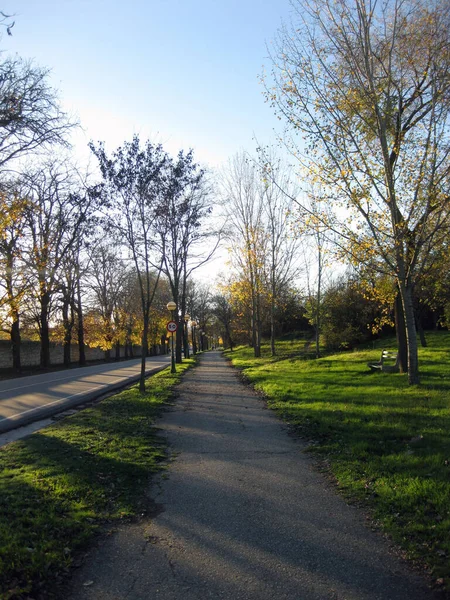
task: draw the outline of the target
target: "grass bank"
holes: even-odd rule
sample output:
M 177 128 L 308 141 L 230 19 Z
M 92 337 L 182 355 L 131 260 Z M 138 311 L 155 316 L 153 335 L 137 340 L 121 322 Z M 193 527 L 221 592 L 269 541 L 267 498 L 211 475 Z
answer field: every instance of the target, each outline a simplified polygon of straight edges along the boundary
M 333 475 L 339 487 L 349 499 L 363 503 L 370 510 L 373 520 L 401 546 L 409 557 L 425 565 L 438 587 L 450 589 L 450 332 L 439 332 L 427 335 L 429 347 L 420 349 L 421 386 L 408 386 L 406 375 L 370 372 L 366 362 L 378 360 L 381 347 L 359 352 L 342 353 L 315 360 L 293 357 L 293 343 L 283 343 L 278 346 L 279 356 L 271 359 L 268 347 L 263 348 L 263 358 L 253 359 L 251 349 L 242 347 L 227 355 L 253 385 L 265 394 L 269 404 L 304 437 L 311 441 L 310 450 L 320 457 L 322 465 Z
M 52 589 L 64 578 L 80 551 L 87 546 L 94 533 L 106 523 L 133 517 L 149 509 L 145 494 L 150 475 L 161 469 L 161 462 L 165 457 L 165 447 L 153 425 L 162 405 L 171 398 L 174 385 L 179 381 L 181 375 L 194 361 L 190 359 L 177 366 L 177 374 L 171 375 L 168 369 L 148 378 L 146 395 L 139 394 L 137 385 L 128 389 L 30 436 L 0 449 L 0 600 L 52 598 Z

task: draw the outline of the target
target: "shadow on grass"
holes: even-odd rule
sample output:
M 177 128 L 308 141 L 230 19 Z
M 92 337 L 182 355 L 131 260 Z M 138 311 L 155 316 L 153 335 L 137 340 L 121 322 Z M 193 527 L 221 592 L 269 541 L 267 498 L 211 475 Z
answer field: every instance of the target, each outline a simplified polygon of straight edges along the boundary
M 141 396 L 133 388 L 62 421 L 57 424 L 3 448 L 0 454 L 1 467 L 0 484 L 0 598 L 20 598 L 35 594 L 51 598 L 52 590 L 72 562 L 74 553 L 83 548 L 99 525 L 110 520 L 131 517 L 145 509 L 148 500 L 144 497 L 150 474 L 161 469 L 160 461 L 165 457 L 162 441 L 157 435 L 153 423 L 162 403 L 170 396 L 166 380 L 165 384 L 155 383 L 152 395 Z
M 9 598 L 18 596 L 7 591 L 13 589 L 31 594 L 38 592 L 43 585 L 58 579 L 58 574 L 70 565 L 73 551 L 78 550 L 84 545 L 98 524 L 104 520 L 133 515 L 143 500 L 143 494 L 150 472 L 157 470 L 157 460 L 162 457 L 161 451 L 153 449 L 136 454 L 136 448 L 123 447 L 123 455 L 113 459 L 111 448 L 93 453 L 76 443 L 69 443 L 50 435 L 35 434 L 20 442 L 8 453 L 0 480 L 0 566 L 1 593 Z

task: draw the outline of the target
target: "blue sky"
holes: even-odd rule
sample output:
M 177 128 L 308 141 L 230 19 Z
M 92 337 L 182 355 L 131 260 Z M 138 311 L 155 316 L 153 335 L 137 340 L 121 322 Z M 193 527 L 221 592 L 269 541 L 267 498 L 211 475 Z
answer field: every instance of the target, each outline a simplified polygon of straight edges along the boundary
M 283 20 L 289 20 L 289 0 L 130 0 L 126 2 L 111 0 L 3 0 L 2 11 L 16 15 L 12 38 L 4 35 L 1 44 L 4 51 L 33 59 L 38 65 L 52 68 L 51 82 L 60 92 L 65 108 L 78 115 L 85 132 L 77 134 L 74 140 L 79 154 L 90 139 L 104 140 L 110 148 L 116 147 L 135 133 L 162 143 L 171 153 L 193 146 L 197 159 L 214 167 L 219 165 L 241 149 L 254 151 L 254 134 L 263 144 L 275 139 L 272 131 L 280 124 L 264 100 L 259 79 L 264 64 L 270 67 L 267 48 Z

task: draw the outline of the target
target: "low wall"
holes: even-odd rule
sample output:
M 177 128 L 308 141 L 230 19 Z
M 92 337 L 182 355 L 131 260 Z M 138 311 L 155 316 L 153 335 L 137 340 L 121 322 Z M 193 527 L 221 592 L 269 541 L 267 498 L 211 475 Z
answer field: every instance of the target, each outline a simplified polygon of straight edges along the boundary
M 40 366 L 40 343 L 31 341 L 22 341 L 21 346 L 21 363 L 22 367 Z M 0 340 L 0 369 L 11 369 L 13 365 L 12 362 L 11 343 L 7 340 Z M 60 365 L 64 363 L 63 344 L 50 343 L 50 359 L 51 365 Z M 85 346 L 86 361 L 105 360 L 105 352 L 99 348 L 93 348 Z M 71 361 L 76 364 L 79 359 L 78 345 L 71 345 Z M 164 348 L 158 345 L 151 346 L 151 354 L 160 354 L 164 352 Z M 138 358 L 141 354 L 141 346 L 133 346 L 133 356 Z M 110 349 L 110 359 L 114 360 L 116 356 L 116 348 Z M 125 348 L 120 346 L 120 357 L 125 358 Z

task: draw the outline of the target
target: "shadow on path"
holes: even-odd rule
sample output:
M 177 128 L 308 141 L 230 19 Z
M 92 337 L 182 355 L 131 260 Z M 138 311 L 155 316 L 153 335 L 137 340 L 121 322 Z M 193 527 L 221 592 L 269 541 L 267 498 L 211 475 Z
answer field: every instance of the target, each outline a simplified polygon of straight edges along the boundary
M 300 442 L 288 435 L 287 429 L 264 404 L 251 389 L 241 383 L 236 373 L 217 351 L 202 356 L 200 367 L 188 372 L 178 390 L 180 396 L 174 407 L 161 418 L 159 426 L 168 439 L 174 456 L 167 478 L 152 485 L 151 496 L 163 510 L 154 520 L 124 527 L 92 553 L 89 562 L 74 575 L 69 600 L 142 600 L 152 598 L 167 600 L 231 599 L 268 600 L 429 600 L 435 597 L 422 580 L 395 556 L 384 539 L 367 528 L 359 510 L 346 504 L 314 469 Z

